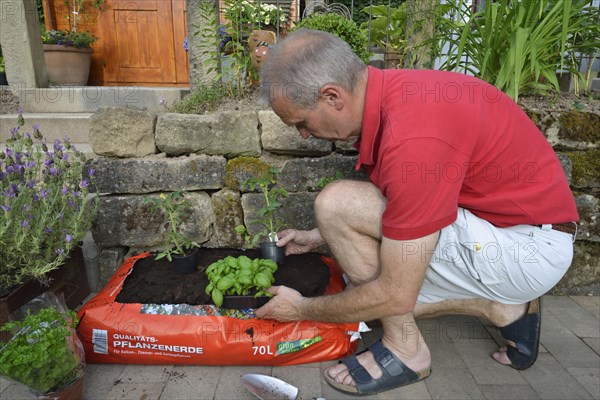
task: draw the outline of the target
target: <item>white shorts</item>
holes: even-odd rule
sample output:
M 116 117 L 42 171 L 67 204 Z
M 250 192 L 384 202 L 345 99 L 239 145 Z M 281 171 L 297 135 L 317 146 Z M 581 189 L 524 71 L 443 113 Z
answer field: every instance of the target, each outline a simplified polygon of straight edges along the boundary
M 476 216 L 467 210 L 459 208 L 457 220 L 452 224 L 442 229 L 436 248 L 418 297 L 418 303 L 432 303 L 452 299 L 462 299 L 483 298 L 507 304 L 522 304 L 538 297 L 550 290 L 564 275 L 570 266 L 573 255 L 573 235 L 551 229 L 550 224 L 539 227 L 528 225 L 520 225 L 507 228 L 499 228 Z

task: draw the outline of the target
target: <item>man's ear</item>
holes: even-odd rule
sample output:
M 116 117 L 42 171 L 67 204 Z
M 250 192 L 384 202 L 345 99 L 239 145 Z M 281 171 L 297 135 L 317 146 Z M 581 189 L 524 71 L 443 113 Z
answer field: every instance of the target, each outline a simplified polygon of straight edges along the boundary
M 321 97 L 324 102 L 335 107 L 336 110 L 340 110 L 344 108 L 344 103 L 343 94 L 340 87 L 334 84 L 327 84 L 322 86 L 320 92 Z

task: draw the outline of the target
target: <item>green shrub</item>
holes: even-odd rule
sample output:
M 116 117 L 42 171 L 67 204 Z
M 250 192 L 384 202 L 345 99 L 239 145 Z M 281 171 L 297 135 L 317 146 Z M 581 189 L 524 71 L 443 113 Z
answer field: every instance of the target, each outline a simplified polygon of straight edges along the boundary
M 194 90 L 181 101 L 171 106 L 168 111 L 172 112 L 186 114 L 203 114 L 207 112 L 216 110 L 219 105 L 225 96 L 225 89 L 219 84 L 201 86 Z
M 325 14 L 314 14 L 303 20 L 299 23 L 295 29 L 303 28 L 323 31 L 331 33 L 339 37 L 348 43 L 351 49 L 367 64 L 369 60 L 369 54 L 367 51 L 367 37 L 364 31 L 353 21 L 347 19 L 340 15 L 331 13 Z

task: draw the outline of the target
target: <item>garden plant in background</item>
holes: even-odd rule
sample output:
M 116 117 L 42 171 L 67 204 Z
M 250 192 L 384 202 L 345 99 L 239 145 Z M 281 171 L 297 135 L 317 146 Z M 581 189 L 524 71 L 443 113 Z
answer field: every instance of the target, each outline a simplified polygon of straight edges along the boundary
M 33 132 L 22 132 L 25 118 L 19 113 L 18 126 L 12 129 L 6 143 L 6 148 L 0 152 L 0 294 L 5 294 L 13 287 L 33 278 L 45 282 L 47 273 L 61 266 L 71 251 L 82 239 L 91 226 L 98 204 L 98 196 L 90 193 L 94 178 L 94 170 L 86 168 L 84 155 L 72 146 L 67 138 L 63 141 L 57 140 L 52 144 L 47 144 L 38 126 L 33 126 Z
M 598 9 L 589 6 L 589 1 L 581 0 L 541 0 L 519 1 L 500 0 L 496 2 L 488 2 L 484 10 L 474 13 L 466 0 L 457 0 L 453 5 L 452 18 L 447 18 L 441 27 L 439 39 L 441 48 L 447 47 L 447 61 L 442 65 L 442 69 L 472 74 L 494 85 L 516 100 L 524 92 L 542 93 L 560 90 L 556 72 L 565 70 L 579 77 L 580 63 L 571 55 L 575 52 L 585 53 L 591 48 L 598 49 Z M 568 54 L 572 62 L 565 62 Z
M 149 197 L 145 199 L 145 203 L 150 205 L 153 211 L 159 211 L 167 216 L 168 226 L 163 245 L 164 250 L 156 255 L 156 259 L 158 260 L 166 257 L 169 261 L 173 261 L 173 256 L 182 256 L 187 254 L 198 248 L 200 245 L 191 239 L 187 233 L 182 229 L 182 225 L 185 214 L 189 213 L 190 203 L 185 197 L 188 193 L 181 191 L 175 191 L 166 195 L 162 193 L 157 197 Z
M 349 20 L 338 14 L 332 13 L 326 13 L 324 14 L 314 14 L 298 23 L 295 29 L 305 28 L 310 29 L 319 30 L 331 33 L 339 37 L 348 43 L 352 50 L 367 64 L 370 56 L 367 50 L 367 37 L 365 31 L 360 28 L 354 21 Z

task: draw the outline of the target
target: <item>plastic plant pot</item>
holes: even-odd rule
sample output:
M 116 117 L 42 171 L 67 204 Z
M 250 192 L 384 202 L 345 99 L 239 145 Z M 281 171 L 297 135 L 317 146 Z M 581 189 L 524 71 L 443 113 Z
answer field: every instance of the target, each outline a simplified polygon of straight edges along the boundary
M 262 242 L 261 245 L 261 257 L 265 259 L 270 259 L 274 261 L 278 264 L 285 264 L 285 247 L 278 247 L 275 242 Z
M 192 251 L 184 255 L 174 255 L 172 258 L 172 262 L 174 269 L 175 273 L 183 275 L 192 273 L 196 272 L 197 267 L 198 263 L 198 256 L 199 248 L 194 248 Z

